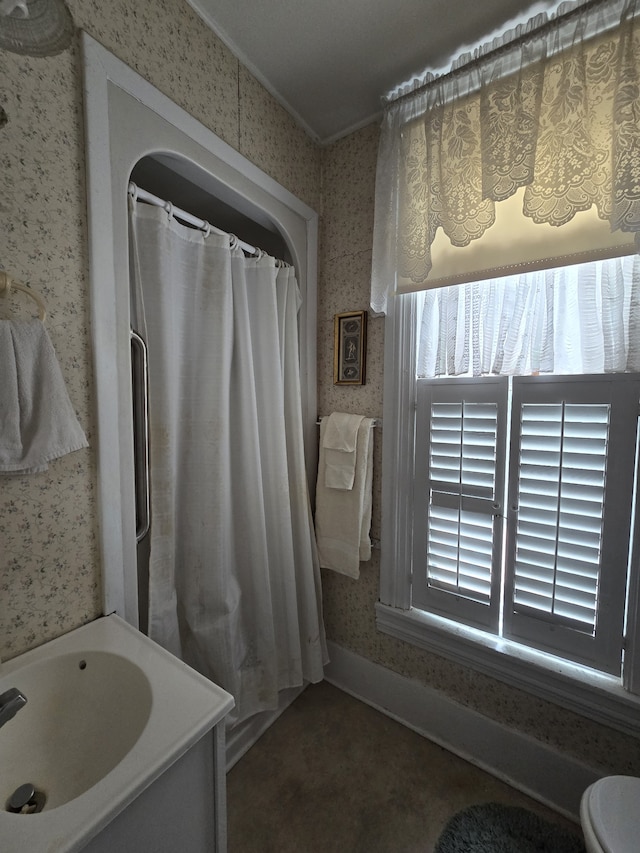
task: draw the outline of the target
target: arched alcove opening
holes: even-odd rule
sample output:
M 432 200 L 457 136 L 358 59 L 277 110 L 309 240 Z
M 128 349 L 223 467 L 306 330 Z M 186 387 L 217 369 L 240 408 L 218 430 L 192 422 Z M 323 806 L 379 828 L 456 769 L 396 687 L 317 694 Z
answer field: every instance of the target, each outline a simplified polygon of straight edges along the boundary
M 137 627 L 138 610 L 131 363 L 129 340 L 130 327 L 127 208 L 127 190 L 130 178 L 186 210 L 295 265 L 303 302 L 300 317 L 302 403 L 308 476 L 312 483 L 315 475 L 316 419 L 316 298 L 317 214 L 89 37 L 83 33 L 88 179 L 88 194 L 92 336 L 97 394 L 98 433 L 97 438 L 98 482 L 104 613 L 116 612 Z

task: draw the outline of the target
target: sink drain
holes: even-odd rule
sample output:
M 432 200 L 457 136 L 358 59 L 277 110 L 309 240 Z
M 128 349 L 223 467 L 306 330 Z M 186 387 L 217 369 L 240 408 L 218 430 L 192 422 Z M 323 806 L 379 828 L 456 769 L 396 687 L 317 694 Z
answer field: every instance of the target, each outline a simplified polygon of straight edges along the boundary
M 32 783 L 25 783 L 16 789 L 7 802 L 6 808 L 8 812 L 19 814 L 32 814 L 40 812 L 44 807 L 46 801 L 46 797 L 44 793 L 37 790 Z

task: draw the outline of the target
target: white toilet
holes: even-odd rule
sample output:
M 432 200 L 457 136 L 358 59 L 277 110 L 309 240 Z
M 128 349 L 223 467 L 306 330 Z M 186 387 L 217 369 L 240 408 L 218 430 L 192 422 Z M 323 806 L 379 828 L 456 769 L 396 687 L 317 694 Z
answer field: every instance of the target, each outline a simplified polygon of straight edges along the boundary
M 637 853 L 640 849 L 640 778 L 625 776 L 610 776 L 601 779 L 590 786 L 584 793 L 581 800 L 580 815 L 587 853 Z

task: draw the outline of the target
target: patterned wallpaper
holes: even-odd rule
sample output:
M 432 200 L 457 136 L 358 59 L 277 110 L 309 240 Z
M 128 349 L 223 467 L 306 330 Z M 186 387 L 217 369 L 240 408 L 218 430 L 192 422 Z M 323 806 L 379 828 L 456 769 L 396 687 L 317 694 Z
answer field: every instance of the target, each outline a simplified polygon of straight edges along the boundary
M 378 128 L 370 126 L 321 151 L 205 26 L 184 0 L 112 0 L 107 4 L 91 0 L 68 0 L 75 23 L 314 209 L 319 210 L 322 166 L 322 213 L 318 328 L 319 412 L 346 411 L 382 416 L 383 320 L 369 318 L 367 385 L 354 388 L 333 386 L 333 313 L 367 308 Z M 56 58 L 31 59 L 0 51 L 0 101 L 10 121 L 0 132 L 1 191 L 0 196 L 0 265 L 41 291 L 49 310 L 48 326 L 72 400 L 91 445 L 95 442 L 94 404 L 88 319 L 86 214 L 81 59 L 77 44 Z M 11 657 L 96 617 L 100 612 L 100 570 L 96 536 L 95 459 L 91 447 L 54 462 L 46 473 L 0 480 L 0 657 Z M 375 549 L 358 582 L 332 572 L 324 572 L 325 615 L 329 637 L 346 648 L 439 690 L 466 705 L 611 772 L 640 774 L 640 742 L 375 631 L 374 604 L 378 597 L 379 553 Z M 372 537 L 380 537 L 380 481 L 381 435 L 376 434 Z M 8 304 L 0 297 L 0 314 L 26 313 L 32 308 L 18 295 Z
M 39 290 L 48 305 L 47 324 L 73 404 L 91 446 L 52 463 L 44 474 L 0 479 L 0 660 L 11 657 L 101 615 L 100 570 L 97 537 L 94 404 L 88 304 L 86 206 L 81 59 L 78 39 L 72 47 L 58 56 L 41 59 L 23 57 L 0 50 L 0 101 L 10 121 L 0 131 L 1 190 L 0 195 L 0 267 Z M 67 0 L 75 23 L 311 207 L 320 209 L 320 151 L 272 97 L 248 73 L 183 0 L 110 0 Z M 30 317 L 31 303 L 23 295 L 9 301 L 0 297 L 0 316 Z
M 376 631 L 374 606 L 379 596 L 379 550 L 374 550 L 369 564 L 362 564 L 359 581 L 323 569 L 323 585 L 325 616 L 328 637 L 340 645 L 379 664 L 440 691 L 456 701 L 506 725 L 526 733 L 608 773 L 640 775 L 640 741 L 586 719 L 560 707 Z M 318 396 L 321 416 L 337 410 L 382 418 L 383 354 L 383 319 L 369 317 L 367 384 L 361 387 L 333 386 L 333 313 L 367 308 L 369 300 L 374 193 L 378 129 L 372 125 L 323 149 L 323 206 L 322 210 L 318 348 Z M 380 498 L 381 434 L 375 436 L 372 537 L 380 538 Z

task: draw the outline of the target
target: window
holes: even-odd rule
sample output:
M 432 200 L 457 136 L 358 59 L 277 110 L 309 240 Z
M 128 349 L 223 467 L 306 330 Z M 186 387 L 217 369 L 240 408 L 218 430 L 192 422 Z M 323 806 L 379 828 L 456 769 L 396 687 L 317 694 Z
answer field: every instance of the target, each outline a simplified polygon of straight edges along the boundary
M 635 551 L 635 504 L 640 373 L 418 378 L 417 353 L 422 326 L 417 319 L 423 296 L 396 297 L 386 325 L 382 559 L 378 628 L 550 698 L 609 723 L 636 731 L 638 682 L 636 656 L 638 568 Z M 468 323 L 462 337 L 469 342 Z
M 380 629 L 450 657 L 637 734 L 640 730 L 640 577 L 633 519 L 638 392 L 629 374 L 640 371 L 640 274 L 633 274 L 629 291 L 616 273 L 601 286 L 600 274 L 567 287 L 574 265 L 639 251 L 640 196 L 637 192 L 640 16 L 623 0 L 558 8 L 545 20 L 538 17 L 456 59 L 446 73 L 431 70 L 389 92 L 384 110 L 377 167 L 370 306 L 386 313 L 381 584 L 377 618 Z M 477 282 L 525 273 L 538 276 L 535 287 L 484 291 Z M 419 324 L 422 301 L 431 324 Z M 623 380 L 602 377 L 622 372 Z M 422 376 L 443 377 L 427 384 Z M 441 296 L 455 284 L 451 298 Z

